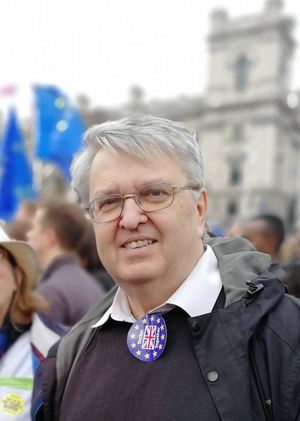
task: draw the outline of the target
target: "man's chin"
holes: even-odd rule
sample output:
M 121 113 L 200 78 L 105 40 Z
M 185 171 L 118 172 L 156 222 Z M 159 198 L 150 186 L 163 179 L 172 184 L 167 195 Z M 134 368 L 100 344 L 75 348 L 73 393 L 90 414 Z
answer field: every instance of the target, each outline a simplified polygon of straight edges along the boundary
M 139 270 L 138 272 L 128 271 L 128 273 L 124 272 L 118 277 L 115 278 L 116 281 L 122 289 L 126 289 L 126 285 L 130 285 L 135 286 L 148 284 L 152 282 L 156 279 L 156 276 L 152 273 L 146 270 Z

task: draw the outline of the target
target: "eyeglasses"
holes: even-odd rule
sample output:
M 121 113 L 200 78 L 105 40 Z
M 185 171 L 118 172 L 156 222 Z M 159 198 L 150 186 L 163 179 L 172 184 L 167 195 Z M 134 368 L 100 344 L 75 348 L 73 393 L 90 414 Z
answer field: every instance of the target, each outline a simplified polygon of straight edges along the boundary
M 182 186 L 184 187 L 172 186 L 167 183 L 154 183 L 138 188 L 134 194 L 123 196 L 119 194 L 110 194 L 101 196 L 92 201 L 89 206 L 90 218 L 97 223 L 104 223 L 112 221 L 119 218 L 123 211 L 125 199 L 134 198 L 136 203 L 139 207 L 139 208 L 145 212 L 155 212 L 169 207 L 173 203 L 176 190 L 198 190 L 200 186 Z

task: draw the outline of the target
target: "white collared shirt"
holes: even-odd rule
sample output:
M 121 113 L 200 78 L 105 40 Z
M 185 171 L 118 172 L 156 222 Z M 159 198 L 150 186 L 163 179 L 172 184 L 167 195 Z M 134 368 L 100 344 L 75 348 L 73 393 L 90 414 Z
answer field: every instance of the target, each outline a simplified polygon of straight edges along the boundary
M 207 244 L 205 253 L 201 257 L 196 265 L 190 274 L 186 279 L 170 298 L 163 304 L 149 311 L 149 313 L 156 313 L 163 314 L 171 310 L 176 307 L 180 307 L 191 317 L 199 316 L 211 312 L 221 291 L 222 285 L 217 259 L 211 247 Z M 133 323 L 136 321 L 131 312 L 127 297 L 124 291 L 119 287 L 112 305 L 100 319 L 96 324 L 91 327 L 95 328 L 101 326 L 106 323 L 110 316 L 114 321 Z

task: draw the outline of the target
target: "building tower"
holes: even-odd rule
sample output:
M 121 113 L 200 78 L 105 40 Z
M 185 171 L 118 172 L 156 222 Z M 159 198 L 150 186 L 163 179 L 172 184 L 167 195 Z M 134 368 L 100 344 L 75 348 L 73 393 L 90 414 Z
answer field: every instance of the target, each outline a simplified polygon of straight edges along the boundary
M 274 213 L 283 218 L 286 223 L 293 223 L 296 199 L 300 196 L 300 110 L 296 93 L 290 93 L 289 80 L 295 42 L 292 35 L 294 20 L 283 14 L 283 5 L 281 0 L 267 0 L 261 13 L 236 19 L 230 19 L 225 10 L 215 10 L 211 15 L 211 27 L 208 39 L 209 53 L 209 74 L 205 108 L 199 119 L 197 128 L 206 166 L 206 183 L 210 199 L 209 216 L 209 223 L 229 224 L 234 217 L 248 218 L 262 212 Z

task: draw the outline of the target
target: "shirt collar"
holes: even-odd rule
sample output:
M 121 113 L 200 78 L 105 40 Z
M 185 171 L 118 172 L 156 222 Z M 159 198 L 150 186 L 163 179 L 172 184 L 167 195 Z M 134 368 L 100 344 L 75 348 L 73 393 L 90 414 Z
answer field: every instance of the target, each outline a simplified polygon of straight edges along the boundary
M 211 312 L 214 306 L 222 287 L 222 284 L 216 256 L 210 246 L 206 244 L 206 250 L 199 260 L 190 274 L 182 284 L 168 300 L 163 304 L 151 310 L 149 313 L 156 313 L 163 314 L 169 311 L 175 307 L 180 307 L 191 317 L 199 316 Z M 132 314 L 126 295 L 122 289 L 118 288 L 112 305 L 100 319 L 96 324 L 91 327 L 95 328 L 101 326 L 111 317 L 113 320 L 132 323 L 136 321 Z

